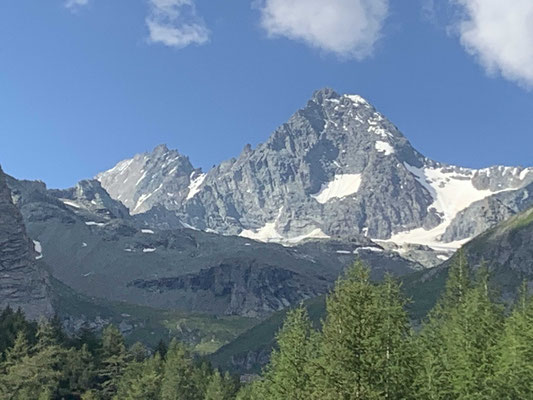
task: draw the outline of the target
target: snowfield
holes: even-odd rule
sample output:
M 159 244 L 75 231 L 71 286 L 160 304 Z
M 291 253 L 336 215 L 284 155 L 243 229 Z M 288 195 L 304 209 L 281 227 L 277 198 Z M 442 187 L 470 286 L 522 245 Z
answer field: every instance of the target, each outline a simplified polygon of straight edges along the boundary
M 343 198 L 357 193 L 361 184 L 361 174 L 340 174 L 335 176 L 333 180 L 323 185 L 318 193 L 311 196 L 315 198 L 319 203 L 324 204 L 335 198 Z

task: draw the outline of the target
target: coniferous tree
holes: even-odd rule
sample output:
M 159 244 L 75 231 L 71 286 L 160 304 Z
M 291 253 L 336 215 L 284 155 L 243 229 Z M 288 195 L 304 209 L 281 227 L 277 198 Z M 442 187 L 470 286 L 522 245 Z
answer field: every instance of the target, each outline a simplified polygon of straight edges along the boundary
M 409 332 L 405 314 L 401 309 L 403 303 L 391 281 L 387 288 L 383 289 L 373 284 L 370 280 L 369 271 L 359 260 L 337 283 L 333 292 L 326 301 L 327 314 L 320 346 L 321 353 L 317 361 L 316 373 L 313 377 L 314 390 L 312 395 L 314 399 L 348 400 L 365 399 L 402 398 L 404 388 L 408 385 L 403 379 L 409 379 L 409 374 L 404 371 L 405 365 L 401 362 Z
M 409 320 L 405 309 L 406 301 L 401 292 L 401 286 L 392 276 L 387 274 L 383 283 L 379 285 L 379 301 L 382 320 L 374 334 L 378 343 L 380 355 L 375 366 L 383 372 L 376 376 L 376 380 L 373 384 L 382 395 L 384 399 L 406 399 L 411 394 L 414 377 L 414 353 L 411 347 L 411 329 Z
M 496 347 L 502 330 L 503 314 L 502 309 L 491 300 L 488 285 L 488 274 L 485 269 L 481 267 L 479 279 L 475 287 L 466 292 L 464 302 L 452 311 L 450 317 L 443 327 L 444 337 L 444 347 L 447 352 L 446 369 L 446 376 L 449 382 L 450 394 L 454 399 L 482 399 L 491 398 L 489 381 L 494 372 L 496 353 Z
M 144 361 L 147 357 L 148 356 L 148 352 L 146 348 L 143 344 L 139 342 L 135 342 L 128 350 L 130 358 L 131 359 L 136 362 L 140 362 Z
M 512 313 L 505 322 L 504 332 L 497 347 L 496 372 L 491 383 L 493 398 L 504 400 L 524 399 L 532 395 L 533 391 L 531 387 L 533 380 L 533 298 L 528 296 L 527 283 L 523 282 L 520 293 Z
M 310 365 L 312 358 L 316 357 L 317 345 L 317 334 L 313 329 L 305 307 L 301 306 L 288 312 L 282 328 L 275 338 L 279 349 L 272 352 L 270 363 L 266 368 L 263 377 L 263 382 L 256 385 L 256 391 L 261 391 L 263 396 L 267 399 L 278 400 L 290 398 L 295 400 L 308 399 L 310 394 L 310 376 L 311 370 Z
M 158 343 L 156 347 L 155 352 L 159 354 L 162 360 L 164 360 L 166 356 L 167 350 L 168 352 L 168 347 L 166 343 L 162 338 Z
M 58 345 L 51 344 L 45 347 L 42 343 L 35 346 L 28 355 L 24 356 L 15 363 L 6 368 L 6 373 L 2 376 L 0 390 L 4 399 L 24 399 L 33 398 L 41 396 L 52 396 L 58 393 L 60 382 L 63 376 L 63 367 L 65 363 L 65 350 Z
M 206 389 L 204 400 L 231 400 L 235 399 L 236 394 L 238 390 L 238 384 L 234 378 L 228 373 L 222 375 L 219 370 L 215 370 L 209 379 Z
M 23 332 L 28 340 L 29 344 L 34 344 L 34 340 L 37 327 L 36 323 L 27 321 L 21 309 L 14 311 L 9 306 L 0 313 L 0 361 L 4 358 L 6 350 L 12 347 L 19 332 Z
M 88 347 L 85 343 L 79 350 L 72 348 L 68 349 L 65 360 L 63 382 L 60 395 L 67 396 L 70 394 L 75 396 L 79 396 L 92 388 L 96 382 L 96 373 L 94 360 L 93 356 L 88 349 Z
M 114 398 L 118 400 L 157 400 L 160 398 L 162 374 L 162 362 L 160 357 L 157 353 L 153 356 L 143 361 L 131 361 L 127 367 L 118 385 L 117 393 Z
M 447 350 L 444 344 L 445 338 L 443 328 L 449 317 L 451 312 L 464 302 L 466 293 L 472 286 L 469 267 L 464 251 L 460 250 L 453 259 L 448 272 L 445 290 L 438 302 L 429 314 L 418 337 L 414 339 L 412 347 L 417 350 L 417 372 L 414 378 L 415 382 L 414 389 L 417 398 L 432 400 L 441 399 L 443 393 L 449 391 L 449 381 L 446 375 Z
M 109 325 L 104 330 L 102 336 L 102 343 L 100 367 L 98 369 L 97 374 L 100 385 L 100 394 L 103 399 L 111 399 L 117 391 L 117 386 L 128 361 L 128 356 L 122 335 L 118 329 L 113 325 Z
M 17 335 L 12 347 L 7 349 L 6 354 L 6 359 L 3 365 L 4 369 L 8 368 L 16 364 L 21 361 L 24 357 L 28 356 L 30 352 L 30 347 L 25 333 L 21 329 Z
M 189 353 L 183 345 L 174 339 L 170 343 L 166 356 L 164 366 L 162 387 L 161 388 L 161 400 L 202 400 L 203 394 L 199 389 L 195 377 L 195 367 L 192 359 Z
M 488 271 L 483 265 L 478 270 L 478 279 L 474 284 L 470 279 L 470 269 L 462 253 L 451 266 L 445 293 L 442 299 L 432 312 L 429 319 L 415 343 L 415 347 L 420 350 L 418 372 L 416 378 L 416 391 L 418 398 L 437 399 L 481 399 L 490 398 L 490 387 L 489 382 L 494 372 L 494 365 L 496 353 L 496 346 L 502 327 L 503 315 L 501 307 L 493 302 L 488 283 Z

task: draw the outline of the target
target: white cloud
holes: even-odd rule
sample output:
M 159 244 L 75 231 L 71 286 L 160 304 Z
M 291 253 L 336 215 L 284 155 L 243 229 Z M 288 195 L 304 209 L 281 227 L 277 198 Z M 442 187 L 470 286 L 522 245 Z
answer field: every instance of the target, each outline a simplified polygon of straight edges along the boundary
M 489 74 L 500 74 L 507 79 L 511 80 L 528 87 L 533 87 L 533 0 L 452 0 L 460 6 L 464 12 L 463 17 L 456 25 L 460 36 L 461 43 L 470 54 L 476 57 L 485 68 Z
M 161 43 L 169 47 L 182 48 L 192 44 L 205 44 L 209 39 L 209 31 L 201 18 L 197 15 L 193 0 L 149 0 L 150 8 L 150 12 L 146 20 L 149 32 L 149 41 L 153 43 Z
M 260 3 L 261 19 L 261 25 L 271 37 L 283 36 L 290 39 L 302 41 L 309 45 L 344 57 L 362 59 L 372 54 L 375 44 L 381 35 L 381 30 L 388 13 L 388 0 L 264 0 Z
M 66 8 L 74 10 L 80 7 L 88 5 L 89 1 L 90 0 L 66 0 L 65 3 L 64 2 Z

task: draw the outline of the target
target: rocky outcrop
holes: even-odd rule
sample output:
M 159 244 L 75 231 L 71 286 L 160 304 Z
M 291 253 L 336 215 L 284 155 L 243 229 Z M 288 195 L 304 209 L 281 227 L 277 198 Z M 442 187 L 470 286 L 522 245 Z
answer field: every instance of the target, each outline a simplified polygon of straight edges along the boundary
M 101 183 L 97 180 L 82 180 L 75 187 L 64 190 L 50 190 L 49 193 L 59 199 L 66 205 L 75 209 L 83 209 L 105 218 L 117 218 L 126 219 L 130 218 L 128 209 L 119 201 L 112 199 L 106 190 L 102 188 Z
M 6 183 L 6 177 L 0 168 L 0 307 L 4 308 L 8 306 L 15 309 L 21 308 L 29 319 L 47 318 L 51 316 L 53 312 L 49 283 L 47 273 L 37 265 L 36 260 L 40 258 L 42 250 L 38 242 L 33 243 L 27 235 L 21 214 L 12 201 L 11 192 Z
M 292 271 L 268 265 L 262 265 L 254 261 L 235 260 L 224 262 L 216 266 L 202 270 L 197 273 L 174 277 L 169 277 L 147 280 L 141 279 L 130 282 L 129 285 L 149 291 L 160 293 L 175 290 L 186 290 L 194 293 L 194 303 L 205 303 L 204 309 L 209 308 L 210 303 L 215 308 L 206 311 L 222 313 L 226 315 L 238 315 L 252 317 L 262 317 L 303 300 L 316 296 L 326 291 L 328 284 L 325 280 L 312 279 L 300 275 Z

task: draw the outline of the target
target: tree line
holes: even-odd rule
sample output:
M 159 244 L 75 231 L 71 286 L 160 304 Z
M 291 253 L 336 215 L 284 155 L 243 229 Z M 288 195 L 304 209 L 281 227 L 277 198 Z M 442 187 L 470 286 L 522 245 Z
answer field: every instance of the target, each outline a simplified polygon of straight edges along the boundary
M 21 313 L 6 309 L 0 317 L 0 350 L 2 354 L 0 389 L 1 399 L 64 399 L 231 400 L 328 400 L 419 399 L 438 400 L 533 399 L 533 302 L 525 282 L 511 310 L 499 303 L 488 282 L 489 274 L 486 267 L 480 266 L 474 273 L 460 252 L 450 267 L 445 290 L 437 304 L 418 328 L 414 330 L 405 311 L 408 301 L 402 293 L 401 285 L 389 275 L 380 283 L 371 282 L 368 268 L 358 261 L 339 279 L 326 301 L 326 315 L 319 330 L 313 326 L 303 305 L 289 311 L 283 325 L 276 337 L 277 345 L 261 375 L 253 383 L 241 385 L 236 377 L 221 372 L 193 356 L 183 344 L 173 341 L 167 347 L 162 343 L 151 353 L 139 343 L 127 348 L 119 331 L 113 326 L 107 327 L 99 338 L 86 330 L 75 338 L 68 338 L 61 331 L 59 321 L 55 320 L 38 325 L 26 321 Z

